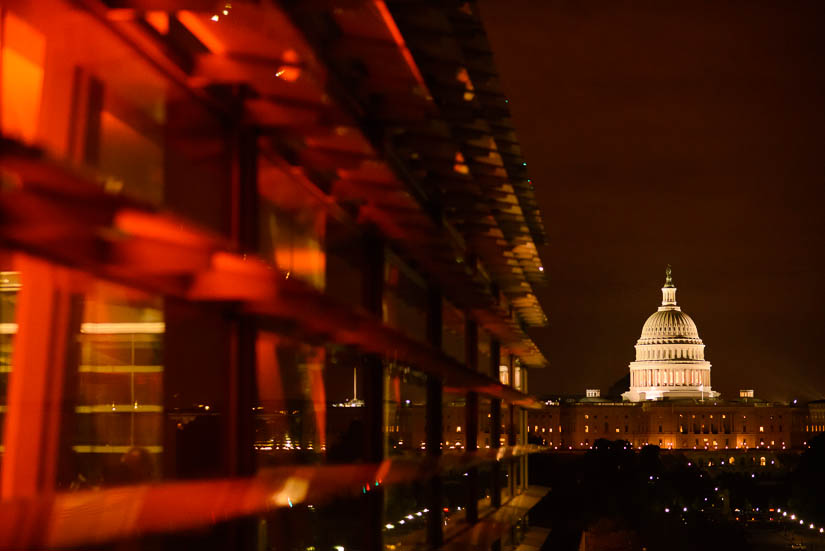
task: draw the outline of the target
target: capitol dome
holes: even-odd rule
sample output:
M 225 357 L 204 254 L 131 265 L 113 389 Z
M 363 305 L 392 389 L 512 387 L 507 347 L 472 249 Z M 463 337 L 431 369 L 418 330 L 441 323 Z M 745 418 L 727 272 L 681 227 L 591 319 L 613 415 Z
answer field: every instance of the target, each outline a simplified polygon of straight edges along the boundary
M 676 303 L 676 288 L 672 280 L 671 269 L 668 265 L 665 284 L 662 290 L 663 299 L 660 308 L 646 320 L 640 337 L 636 344 L 636 360 L 630 363 L 631 383 L 629 391 L 623 394 L 624 399 L 633 401 L 656 400 L 666 398 L 713 398 L 719 395 L 710 388 L 710 363 L 705 361 L 704 352 L 705 346 L 699 336 L 696 324 Z
M 687 314 L 679 310 L 664 310 L 656 312 L 649 317 L 642 328 L 641 340 L 643 341 L 667 338 L 668 339 L 699 340 L 698 331 L 694 322 Z

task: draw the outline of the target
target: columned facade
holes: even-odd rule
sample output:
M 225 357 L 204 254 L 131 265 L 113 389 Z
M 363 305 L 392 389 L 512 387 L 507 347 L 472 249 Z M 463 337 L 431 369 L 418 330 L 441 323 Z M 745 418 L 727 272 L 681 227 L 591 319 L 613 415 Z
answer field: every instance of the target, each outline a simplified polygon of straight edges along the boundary
M 625 400 L 637 401 L 684 398 L 716 398 L 719 394 L 711 389 L 710 370 L 711 365 L 704 357 L 704 345 L 699 337 L 695 323 L 676 303 L 676 289 L 668 266 L 665 285 L 662 289 L 662 303 L 657 312 L 650 316 L 643 327 L 641 336 L 636 345 L 636 360 L 630 363 L 630 389 L 622 395 Z

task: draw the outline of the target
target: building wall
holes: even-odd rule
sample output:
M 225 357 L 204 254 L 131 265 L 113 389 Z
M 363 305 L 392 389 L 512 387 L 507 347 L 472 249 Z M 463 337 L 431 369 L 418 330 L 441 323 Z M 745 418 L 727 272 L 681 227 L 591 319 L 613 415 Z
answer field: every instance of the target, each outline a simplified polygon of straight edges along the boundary
M 411 542 L 438 548 L 445 537 L 479 521 L 478 508 L 501 506 L 497 488 L 515 495 L 526 489 L 526 461 L 507 457 L 456 472 L 413 473 L 385 485 L 384 473 L 371 470 L 396 455 L 429 464 L 438 453 L 422 444 L 437 442 L 459 454 L 473 441 L 466 414 L 478 400 L 479 447 L 521 442 L 518 434 L 491 441 L 499 423 L 518 432 L 523 414 L 508 402 L 525 400 L 526 369 L 506 346 L 525 351 L 532 343 L 520 331 L 523 309 L 510 306 L 503 294 L 522 298 L 525 289 L 511 290 L 512 269 L 490 272 L 461 230 L 447 225 L 436 178 L 418 177 L 426 152 L 381 138 L 390 119 L 359 104 L 364 99 L 394 119 L 411 107 L 413 126 L 438 115 L 438 101 L 418 92 L 423 83 L 391 13 L 352 5 L 307 15 L 268 3 L 230 7 L 220 13 L 111 10 L 103 3 L 0 1 L 0 131 L 3 150 L 0 207 L 19 214 L 3 218 L 0 254 L 0 498 L 22 506 L 58 491 L 85 491 L 84 506 L 139 485 L 148 492 L 167 491 L 165 500 L 127 500 L 133 512 L 162 502 L 167 516 L 181 513 L 174 500 L 210 509 L 194 526 L 164 519 L 166 531 L 197 529 L 192 541 L 175 537 L 175 546 L 189 548 L 385 549 Z M 22 541 L 0 529 L 0 541 L 33 548 L 92 545 L 142 534 L 150 524 L 103 522 L 79 535 L 71 530 L 96 520 L 74 510 L 80 523 L 64 519 L 60 526 L 36 525 Z M 330 53 L 350 50 L 343 22 L 358 21 L 357 44 L 367 35 L 388 39 L 360 55 L 365 81 L 338 80 L 353 61 Z M 526 163 L 512 153 L 495 172 L 523 181 Z M 267 491 L 241 491 L 243 507 L 211 489 L 262 483 Z M 241 50 L 245 59 L 272 57 L 273 66 L 262 72 L 234 59 Z M 179 479 L 199 479 L 199 498 L 176 486 Z M 254 522 L 209 532 L 208 527 L 243 516 Z M 338 23 L 307 29 L 298 25 L 338 17 Z M 541 269 L 537 254 L 517 272 Z M 501 366 L 507 369 L 509 390 L 497 385 Z M 506 266 L 494 248 L 483 256 Z M 334 32 L 335 36 L 300 38 L 311 32 Z M 458 158 L 465 143 L 446 146 Z M 285 477 L 285 488 L 275 487 L 271 477 Z M 251 525 L 255 534 L 238 545 Z M 487 417 L 501 406 L 501 420 Z
M 798 408 L 774 405 L 733 403 L 716 405 L 684 404 L 662 402 L 634 403 L 623 402 L 619 403 L 604 402 L 551 405 L 528 413 L 528 434 L 533 441 L 559 449 L 589 449 L 597 439 L 625 440 L 638 447 L 650 444 L 673 449 L 731 449 L 742 448 L 787 449 L 801 446 L 803 442 L 799 421 L 804 413 Z

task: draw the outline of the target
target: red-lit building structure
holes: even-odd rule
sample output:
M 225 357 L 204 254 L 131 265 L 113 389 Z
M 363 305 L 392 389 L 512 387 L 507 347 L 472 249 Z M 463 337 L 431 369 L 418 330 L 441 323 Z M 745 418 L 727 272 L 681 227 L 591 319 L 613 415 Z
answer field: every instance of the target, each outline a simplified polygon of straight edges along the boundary
M 547 321 L 532 289 L 545 279 L 536 246 L 544 241 L 543 225 L 476 7 L 473 2 L 296 2 L 121 0 L 1 0 L 0 5 L 0 333 L 0 548 L 103 547 L 259 549 L 399 549 L 443 546 L 508 549 L 517 546 L 523 516 L 547 491 L 528 484 L 525 411 L 539 404 L 527 393 L 530 370 L 547 362 L 525 331 Z

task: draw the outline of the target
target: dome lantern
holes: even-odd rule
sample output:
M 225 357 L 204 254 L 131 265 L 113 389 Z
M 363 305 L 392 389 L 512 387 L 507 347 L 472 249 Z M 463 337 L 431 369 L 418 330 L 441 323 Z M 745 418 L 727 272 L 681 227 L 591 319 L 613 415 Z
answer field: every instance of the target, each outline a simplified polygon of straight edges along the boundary
M 672 274 L 671 265 L 668 263 L 666 270 L 666 280 L 662 292 L 663 295 L 662 306 L 673 306 L 677 308 L 675 296 L 677 290 L 672 279 Z

